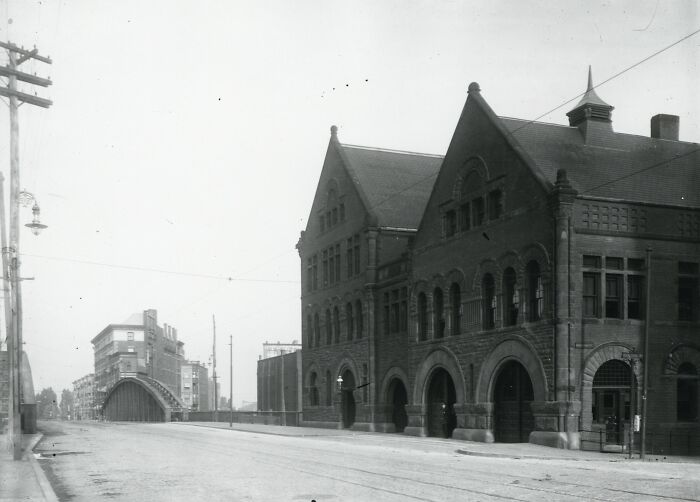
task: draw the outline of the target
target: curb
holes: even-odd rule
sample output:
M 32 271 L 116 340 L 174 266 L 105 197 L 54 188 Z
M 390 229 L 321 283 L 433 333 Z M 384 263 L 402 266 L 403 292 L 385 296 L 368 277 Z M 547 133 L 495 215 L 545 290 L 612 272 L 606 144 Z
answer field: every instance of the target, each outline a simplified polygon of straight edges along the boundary
M 28 460 L 32 467 L 38 484 L 44 496 L 44 499 L 48 502 L 60 502 L 46 476 L 34 455 L 34 449 L 44 436 L 43 434 L 37 433 L 25 450 L 24 453 L 24 457 Z

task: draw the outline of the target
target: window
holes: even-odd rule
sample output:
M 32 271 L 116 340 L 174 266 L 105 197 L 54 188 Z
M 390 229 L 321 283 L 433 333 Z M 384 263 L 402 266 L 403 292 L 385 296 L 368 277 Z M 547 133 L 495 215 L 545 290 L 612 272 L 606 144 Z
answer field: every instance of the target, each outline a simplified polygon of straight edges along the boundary
M 320 345 L 321 332 L 319 314 L 315 312 L 314 317 L 314 334 L 315 340 L 314 345 L 317 347 L 321 346 Z
M 345 221 L 345 208 L 344 203 L 341 203 L 339 206 L 339 217 L 341 222 Z
M 456 231 L 456 213 L 454 210 L 450 210 L 445 213 L 445 233 L 446 237 L 450 237 L 455 235 Z
M 363 317 L 362 304 L 361 300 L 357 300 L 355 306 L 356 323 L 357 337 L 359 339 L 361 339 L 363 335 Z
M 319 393 L 317 385 L 317 376 L 315 372 L 311 372 L 309 379 L 309 404 L 312 406 L 319 406 Z
M 130 352 L 135 352 L 135 347 L 133 346 L 128 346 L 127 351 Z
M 434 329 L 434 338 L 444 338 L 444 333 L 445 323 L 443 309 L 444 306 L 442 289 L 436 288 L 433 294 L 433 307 Z
M 353 270 L 353 263 L 354 265 L 353 256 L 353 238 L 348 238 L 346 244 L 346 272 L 348 279 L 354 275 Z
M 328 254 L 327 250 L 324 250 L 322 254 L 323 272 L 323 285 L 326 286 L 328 285 L 328 280 L 329 274 L 328 276 L 329 269 L 328 258 Z
M 134 341 L 134 332 L 127 332 L 127 341 Z
M 630 319 L 643 319 L 643 310 L 642 305 L 643 277 L 634 275 L 627 275 L 627 317 Z
M 478 197 L 472 201 L 472 206 L 474 222 L 474 226 L 481 226 L 484 222 L 485 216 L 485 212 L 484 201 L 483 197 Z
M 338 222 L 338 210 L 337 208 L 333 208 L 331 214 L 332 214 L 331 219 L 331 223 L 334 227 Z
M 459 284 L 453 283 L 450 289 L 451 324 L 451 335 L 458 335 L 461 330 L 462 305 L 461 307 L 461 290 Z
M 313 281 L 313 288 L 314 290 L 318 289 L 318 271 L 317 258 L 317 254 L 315 254 L 312 258 Z
M 622 318 L 622 275 L 616 274 L 606 274 L 605 287 L 606 287 L 605 300 L 605 317 L 610 318 Z
M 588 268 L 601 268 L 600 263 L 601 265 L 601 257 L 599 256 L 585 255 L 583 257 L 583 267 Z
M 542 317 L 544 305 L 544 291 L 540 269 L 538 262 L 532 260 L 527 264 L 528 288 L 528 297 L 529 304 L 528 321 L 533 322 L 540 320 Z
M 312 262 L 311 258 L 307 258 L 307 291 L 310 291 L 309 292 L 313 290 L 313 279 Z
M 598 309 L 600 289 L 599 282 L 600 275 L 593 273 L 583 273 L 583 313 L 584 317 L 599 317 Z
M 488 212 L 490 220 L 495 220 L 501 217 L 503 211 L 502 200 L 502 194 L 501 190 L 494 190 L 489 193 L 488 198 Z
M 327 309 L 325 315 L 326 340 L 327 345 L 331 345 L 332 343 L 332 322 L 331 313 L 329 309 Z
M 516 283 L 516 275 L 514 269 L 509 267 L 505 271 L 503 277 L 503 288 L 504 302 L 505 324 L 507 326 L 511 326 L 517 324 L 519 305 L 519 298 Z
M 383 294 L 384 330 L 385 334 L 404 332 L 407 330 L 407 289 L 405 287 L 392 290 Z
M 340 281 L 341 279 L 341 259 L 340 244 L 336 244 L 335 247 L 335 277 L 336 281 Z
M 679 262 L 678 267 L 678 319 L 682 321 L 696 321 L 698 317 L 698 304 L 699 272 L 697 263 L 683 262 Z
M 384 330 L 384 334 L 387 335 L 391 332 L 390 321 L 390 302 L 389 293 L 387 292 L 383 294 L 383 312 Z
M 332 388 L 333 390 L 332 384 L 332 380 L 330 371 L 327 370 L 326 373 L 326 379 L 325 377 L 326 383 L 326 406 L 331 406 L 332 404 Z
M 484 329 L 491 329 L 495 327 L 496 300 L 495 293 L 495 285 L 493 277 L 491 274 L 485 274 L 482 280 L 482 308 L 483 316 L 482 323 Z
M 340 341 L 340 322 L 339 311 L 338 307 L 334 307 L 333 314 L 334 330 L 333 328 L 334 334 L 334 339 L 335 343 L 339 343 Z
M 418 296 L 417 302 L 418 310 L 418 335 L 419 341 L 423 341 L 427 339 L 427 299 L 425 294 L 422 291 Z
M 677 421 L 696 421 L 698 417 L 698 374 L 697 370 L 693 364 L 685 362 L 678 367 L 676 388 L 677 390 Z
M 336 280 L 335 275 L 336 268 L 335 265 L 335 259 L 333 247 L 331 247 L 328 251 L 329 259 L 328 257 L 329 267 L 329 282 L 331 285 L 335 283 Z
M 346 313 L 345 311 L 346 320 L 347 340 L 352 341 L 354 334 L 354 325 L 353 312 L 353 308 L 351 303 L 347 303 L 346 306 Z
M 400 289 L 399 319 L 399 332 L 406 332 L 408 329 L 408 311 L 407 292 L 407 288 L 406 287 Z
M 310 348 L 314 347 L 313 346 L 314 331 L 313 328 L 312 318 L 310 314 L 308 314 L 307 317 L 307 346 Z
M 618 270 L 622 270 L 623 268 L 623 259 L 618 257 L 606 257 L 605 260 L 605 268 L 607 269 Z
M 471 216 L 470 205 L 468 202 L 461 205 L 459 209 L 460 223 L 460 230 L 465 231 L 469 230 L 471 226 Z
M 320 232 L 324 232 L 325 230 L 325 219 L 324 215 L 320 215 L 319 218 L 319 224 Z
M 361 264 L 360 255 L 360 237 L 357 233 L 354 237 L 354 261 L 355 259 L 354 274 L 360 274 L 360 262 Z

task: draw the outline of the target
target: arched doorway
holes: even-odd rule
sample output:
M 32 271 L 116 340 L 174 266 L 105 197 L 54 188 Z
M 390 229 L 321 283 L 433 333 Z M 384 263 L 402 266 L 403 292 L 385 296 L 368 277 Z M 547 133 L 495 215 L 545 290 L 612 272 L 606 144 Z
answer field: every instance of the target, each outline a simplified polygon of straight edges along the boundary
M 388 397 L 392 407 L 391 419 L 395 427 L 395 432 L 403 432 L 408 422 L 408 419 L 405 407 L 408 402 L 408 398 L 406 389 L 403 383 L 400 379 L 396 378 L 391 381 L 389 386 Z
M 441 437 L 450 438 L 456 426 L 456 416 L 454 410 L 454 405 L 456 401 L 456 395 L 454 383 L 449 373 L 444 368 L 438 368 L 432 374 L 428 388 L 427 399 L 427 417 L 428 435 L 434 437 Z
M 592 385 L 592 412 L 593 422 L 605 427 L 607 444 L 622 444 L 624 440 L 624 431 L 625 423 L 629 423 L 631 412 L 630 408 L 631 404 L 632 379 L 630 366 L 619 359 L 612 359 L 602 364 L 595 373 Z
M 354 396 L 354 391 L 356 387 L 355 379 L 353 373 L 347 368 L 342 374 L 341 401 L 341 415 L 343 428 L 349 428 L 354 424 L 355 420 L 356 408 Z
M 534 398 L 532 382 L 526 369 L 518 361 L 509 361 L 503 365 L 497 376 L 494 388 L 494 402 L 495 406 L 494 413 L 494 435 L 497 442 L 511 443 L 528 442 L 530 432 L 534 430 L 534 419 L 530 406 Z

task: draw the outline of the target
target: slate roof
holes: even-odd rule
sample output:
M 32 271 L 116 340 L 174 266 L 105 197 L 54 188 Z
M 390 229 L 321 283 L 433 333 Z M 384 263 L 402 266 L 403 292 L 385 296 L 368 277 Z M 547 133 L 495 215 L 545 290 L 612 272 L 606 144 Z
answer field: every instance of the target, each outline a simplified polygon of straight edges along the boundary
M 565 168 L 572 185 L 580 194 L 633 201 L 700 208 L 700 144 L 667 140 L 613 132 L 594 144 L 585 144 L 581 133 L 576 127 L 499 117 L 502 123 L 531 158 L 549 181 L 555 184 L 557 168 Z
M 376 215 L 379 226 L 417 229 L 423 214 L 443 159 L 441 156 L 370 148 L 352 145 L 339 144 L 346 158 L 346 166 L 351 177 L 369 205 L 368 210 Z

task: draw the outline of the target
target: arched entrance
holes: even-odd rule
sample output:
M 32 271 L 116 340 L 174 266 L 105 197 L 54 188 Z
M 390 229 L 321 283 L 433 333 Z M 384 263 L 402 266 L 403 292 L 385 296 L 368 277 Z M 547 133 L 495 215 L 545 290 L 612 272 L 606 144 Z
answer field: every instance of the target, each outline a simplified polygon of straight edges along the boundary
M 439 437 L 450 438 L 456 426 L 456 418 L 454 407 L 456 400 L 455 386 L 451 376 L 444 368 L 438 368 L 432 374 L 428 388 L 427 399 L 427 417 L 428 435 L 434 437 Z
M 343 428 L 349 428 L 354 424 L 355 420 L 356 408 L 354 396 L 354 391 L 356 387 L 355 379 L 353 373 L 348 368 L 342 373 L 341 402 L 341 415 Z
M 592 385 L 592 417 L 595 424 L 604 425 L 606 434 L 606 443 L 611 444 L 622 444 L 624 440 L 624 431 L 625 423 L 629 423 L 631 414 L 630 408 L 631 404 L 632 380 L 630 366 L 621 360 L 613 359 L 602 364 L 595 373 Z
M 392 407 L 391 420 L 395 427 L 395 432 L 403 432 L 408 422 L 408 419 L 405 407 L 408 402 L 408 398 L 406 389 L 403 383 L 400 379 L 396 378 L 391 381 L 389 386 L 388 397 Z
M 494 402 L 495 406 L 494 413 L 494 435 L 497 442 L 511 443 L 528 442 L 530 432 L 534 430 L 534 419 L 530 406 L 534 398 L 532 382 L 526 369 L 518 361 L 509 361 L 503 365 L 498 374 L 494 388 Z

